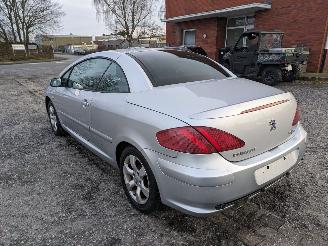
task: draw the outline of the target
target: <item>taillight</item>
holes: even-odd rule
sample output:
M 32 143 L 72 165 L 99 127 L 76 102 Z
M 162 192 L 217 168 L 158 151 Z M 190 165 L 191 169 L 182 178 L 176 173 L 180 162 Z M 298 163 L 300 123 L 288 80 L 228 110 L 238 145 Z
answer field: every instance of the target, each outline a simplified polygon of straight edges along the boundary
M 293 120 L 292 126 L 294 126 L 298 124 L 298 123 L 301 119 L 301 112 L 299 107 L 297 106 L 296 112 Z
M 226 151 L 235 149 L 243 147 L 246 144 L 242 140 L 234 136 L 233 135 L 217 129 L 206 127 L 189 127 L 183 127 L 165 130 L 161 131 L 156 134 L 157 139 L 160 145 L 166 148 L 177 151 L 185 153 L 198 154 L 209 154 L 213 153 Z
M 166 148 L 177 151 L 186 153 L 197 154 L 208 154 L 216 152 L 215 148 L 197 131 L 191 127 L 180 127 L 182 128 L 177 128 L 165 130 L 161 131 L 156 134 L 157 139 L 160 145 Z
M 245 145 L 245 142 L 237 137 L 231 134 L 217 129 L 205 127 L 196 127 L 197 130 L 215 147 L 218 152 L 222 152 L 231 150 L 241 148 Z

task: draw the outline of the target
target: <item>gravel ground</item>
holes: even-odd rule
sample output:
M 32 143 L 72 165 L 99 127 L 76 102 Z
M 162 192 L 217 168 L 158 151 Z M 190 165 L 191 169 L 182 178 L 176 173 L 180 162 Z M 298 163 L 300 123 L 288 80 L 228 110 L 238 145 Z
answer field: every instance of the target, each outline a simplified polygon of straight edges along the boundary
M 327 152 L 328 134 L 328 84 L 297 83 L 280 85 L 279 88 L 293 92 L 302 107 L 304 125 L 309 134 L 309 141 L 304 160 L 294 170 L 291 176 L 283 180 L 263 194 L 214 216 L 206 218 L 195 218 L 165 207 L 151 215 L 140 214 L 129 205 L 120 184 L 119 173 L 80 145 L 72 137 L 54 137 L 48 123 L 42 95 L 49 79 L 57 74 L 63 67 L 76 58 L 72 57 L 65 62 L 53 63 L 0 66 L 0 245 L 230 245 L 327 245 L 328 237 L 328 156 Z

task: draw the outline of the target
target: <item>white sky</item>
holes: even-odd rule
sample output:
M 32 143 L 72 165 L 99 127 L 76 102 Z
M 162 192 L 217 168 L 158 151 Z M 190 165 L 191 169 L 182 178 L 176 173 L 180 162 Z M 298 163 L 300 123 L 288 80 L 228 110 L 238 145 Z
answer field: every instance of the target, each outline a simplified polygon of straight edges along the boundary
M 66 15 L 62 19 L 61 24 L 62 28 L 53 32 L 53 34 L 69 34 L 71 33 L 75 35 L 87 35 L 92 36 L 106 34 L 110 33 L 110 31 L 106 29 L 106 27 L 101 17 L 97 18 L 96 12 L 95 8 L 93 4 L 93 0 L 56 0 L 61 4 Z M 160 24 L 160 21 L 157 22 Z
M 93 5 L 92 0 L 56 0 L 61 4 L 66 15 L 62 19 L 61 26 L 63 27 L 59 30 L 54 32 L 54 34 L 69 34 L 71 33 L 75 35 L 100 35 L 110 32 L 106 28 L 101 18 L 97 18 L 95 7 Z

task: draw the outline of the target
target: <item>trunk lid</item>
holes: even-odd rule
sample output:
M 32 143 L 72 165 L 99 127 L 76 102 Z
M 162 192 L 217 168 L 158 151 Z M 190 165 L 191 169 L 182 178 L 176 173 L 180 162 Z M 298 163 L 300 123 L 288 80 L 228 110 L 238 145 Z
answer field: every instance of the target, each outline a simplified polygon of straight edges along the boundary
M 208 111 L 192 115 L 188 123 L 195 126 L 204 125 L 225 131 L 241 139 L 245 142 L 245 146 L 241 148 L 220 153 L 227 160 L 235 162 L 250 158 L 275 148 L 285 142 L 293 134 L 292 125 L 293 119 L 295 115 L 297 104 L 295 99 L 291 93 L 284 93 L 282 94 L 273 96 L 227 107 L 215 110 Z

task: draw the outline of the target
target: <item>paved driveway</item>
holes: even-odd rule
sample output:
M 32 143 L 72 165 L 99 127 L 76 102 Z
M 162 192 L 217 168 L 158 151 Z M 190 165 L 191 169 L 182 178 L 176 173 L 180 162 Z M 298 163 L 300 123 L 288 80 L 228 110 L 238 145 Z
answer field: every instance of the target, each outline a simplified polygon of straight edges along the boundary
M 56 137 L 51 133 L 41 95 L 50 78 L 55 76 L 64 67 L 75 58 L 71 56 L 71 60 L 57 63 L 49 63 L 0 66 L 0 245 L 230 245 L 328 245 L 328 156 L 327 152 L 328 138 L 328 86 L 305 83 L 283 84 L 279 88 L 293 92 L 299 101 L 302 108 L 304 125 L 309 134 L 309 141 L 304 161 L 299 164 L 289 178 L 285 178 L 277 185 L 261 195 L 215 216 L 207 218 L 195 218 L 164 207 L 159 211 L 151 215 L 143 215 L 132 209 L 125 197 L 120 184 L 119 173 L 83 147 L 70 137 Z

